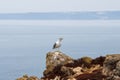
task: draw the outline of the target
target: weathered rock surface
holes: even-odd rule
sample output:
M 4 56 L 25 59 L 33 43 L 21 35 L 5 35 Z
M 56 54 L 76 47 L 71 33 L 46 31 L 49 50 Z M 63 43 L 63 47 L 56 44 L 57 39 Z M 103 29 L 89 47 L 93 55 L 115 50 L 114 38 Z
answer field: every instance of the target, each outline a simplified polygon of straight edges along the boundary
M 104 63 L 103 67 L 103 71 L 102 71 L 105 76 L 107 76 L 106 80 L 120 80 L 120 54 L 115 54 L 111 55 L 107 55 L 105 60 Z
M 50 52 L 47 54 L 46 61 L 47 59 L 46 63 L 46 67 L 47 66 L 45 71 L 44 72 L 44 77 L 41 78 L 41 80 L 102 80 L 104 77 L 104 75 L 102 75 L 102 69 L 103 63 L 105 59 L 105 57 L 99 57 L 95 59 L 93 59 L 89 57 L 84 57 L 76 60 L 71 58 L 72 57 L 67 56 L 64 54 L 60 52 Z
M 56 66 L 61 66 L 69 63 L 73 63 L 73 59 L 70 57 L 59 51 L 54 51 L 56 52 L 48 52 L 46 58 L 46 70 L 44 71 L 44 75 L 46 75 L 51 74 L 51 73 Z
M 57 51 L 53 52 L 48 52 L 46 56 L 46 69 L 43 74 L 45 75 L 40 79 L 36 78 L 38 77 L 32 76 L 33 77 L 24 76 L 20 78 L 16 79 L 19 80 L 120 80 L 120 54 L 118 54 L 108 55 L 104 57 L 100 56 L 100 57 L 93 59 L 89 57 L 83 57 L 79 59 L 73 59 L 70 57 L 61 52 Z
M 22 75 L 24 76 L 17 79 L 15 80 L 41 80 L 35 76 L 34 76 Z

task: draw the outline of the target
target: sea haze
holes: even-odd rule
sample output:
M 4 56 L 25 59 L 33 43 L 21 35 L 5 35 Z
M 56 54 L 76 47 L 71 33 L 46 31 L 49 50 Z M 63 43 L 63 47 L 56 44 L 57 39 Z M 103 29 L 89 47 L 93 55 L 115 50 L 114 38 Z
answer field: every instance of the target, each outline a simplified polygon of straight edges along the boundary
M 42 73 L 45 68 L 45 63 L 46 53 L 50 51 L 52 51 L 52 47 L 54 43 L 59 37 L 63 37 L 64 38 L 60 50 L 66 54 L 76 59 L 85 56 L 89 56 L 93 58 L 100 56 L 103 56 L 107 54 L 120 53 L 120 43 L 119 45 L 120 37 L 120 20 L 91 20 L 93 21 L 85 20 L 75 20 L 71 21 L 71 20 L 62 21 L 50 20 L 51 21 L 33 20 L 1 20 L 0 23 L 0 76 L 0 80 L 14 80 L 19 77 L 25 74 L 31 75 L 35 75 L 41 78 L 42 74 Z

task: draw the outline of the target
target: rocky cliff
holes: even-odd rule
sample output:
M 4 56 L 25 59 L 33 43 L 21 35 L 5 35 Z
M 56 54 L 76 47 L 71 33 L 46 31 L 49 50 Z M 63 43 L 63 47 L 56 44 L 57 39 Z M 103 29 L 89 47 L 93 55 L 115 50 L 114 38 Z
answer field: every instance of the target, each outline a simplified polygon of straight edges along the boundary
M 120 54 L 116 54 L 108 55 L 103 57 L 103 56 L 98 57 L 94 59 L 93 59 L 89 57 L 83 57 L 78 59 L 74 59 L 70 57 L 59 51 L 54 51 L 56 52 L 48 52 L 46 56 L 46 70 L 44 70 L 43 75 L 45 75 L 41 78 L 40 79 L 34 76 L 31 77 L 25 76 L 22 77 L 17 79 L 18 80 L 120 80 Z

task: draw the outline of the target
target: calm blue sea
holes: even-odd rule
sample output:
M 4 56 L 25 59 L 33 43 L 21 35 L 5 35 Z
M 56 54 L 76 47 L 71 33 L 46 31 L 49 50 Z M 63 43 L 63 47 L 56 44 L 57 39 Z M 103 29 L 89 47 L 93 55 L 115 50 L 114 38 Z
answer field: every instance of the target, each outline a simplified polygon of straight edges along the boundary
M 115 22 L 112 24 L 111 21 L 101 23 L 101 22 L 93 25 L 91 24 L 96 22 L 94 22 L 87 24 L 84 20 L 84 24 L 79 23 L 77 24 L 79 25 L 70 23 L 70 25 L 65 25 L 61 23 L 53 25 L 55 23 L 54 22 L 50 25 L 46 23 L 35 25 L 37 24 L 27 23 L 27 25 L 22 23 L 20 24 L 12 23 L 14 24 L 8 24 L 4 22 L 6 24 L 0 24 L 0 80 L 14 80 L 19 77 L 20 77 L 25 74 L 39 76 L 37 77 L 41 77 L 43 72 L 45 68 L 45 63 L 46 53 L 50 51 L 52 51 L 52 47 L 54 43 L 59 37 L 63 37 L 64 39 L 62 43 L 61 50 L 64 53 L 76 59 L 85 56 L 89 56 L 93 58 L 100 56 L 103 56 L 107 54 L 118 53 L 120 53 L 120 24 L 117 23 L 117 26 Z M 83 25 L 86 24 L 88 25 Z M 110 25 L 105 25 L 108 24 Z

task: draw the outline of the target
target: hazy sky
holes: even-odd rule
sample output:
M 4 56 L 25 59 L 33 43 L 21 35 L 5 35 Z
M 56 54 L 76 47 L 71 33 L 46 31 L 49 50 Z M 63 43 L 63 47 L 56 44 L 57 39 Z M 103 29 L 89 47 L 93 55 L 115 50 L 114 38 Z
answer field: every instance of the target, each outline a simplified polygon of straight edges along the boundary
M 103 11 L 108 10 L 106 11 L 111 10 L 109 11 L 114 10 L 120 10 L 120 0 L 0 0 L 0 13 L 16 13 L 21 12 L 19 13 L 28 12 L 60 12 L 75 11 Z

